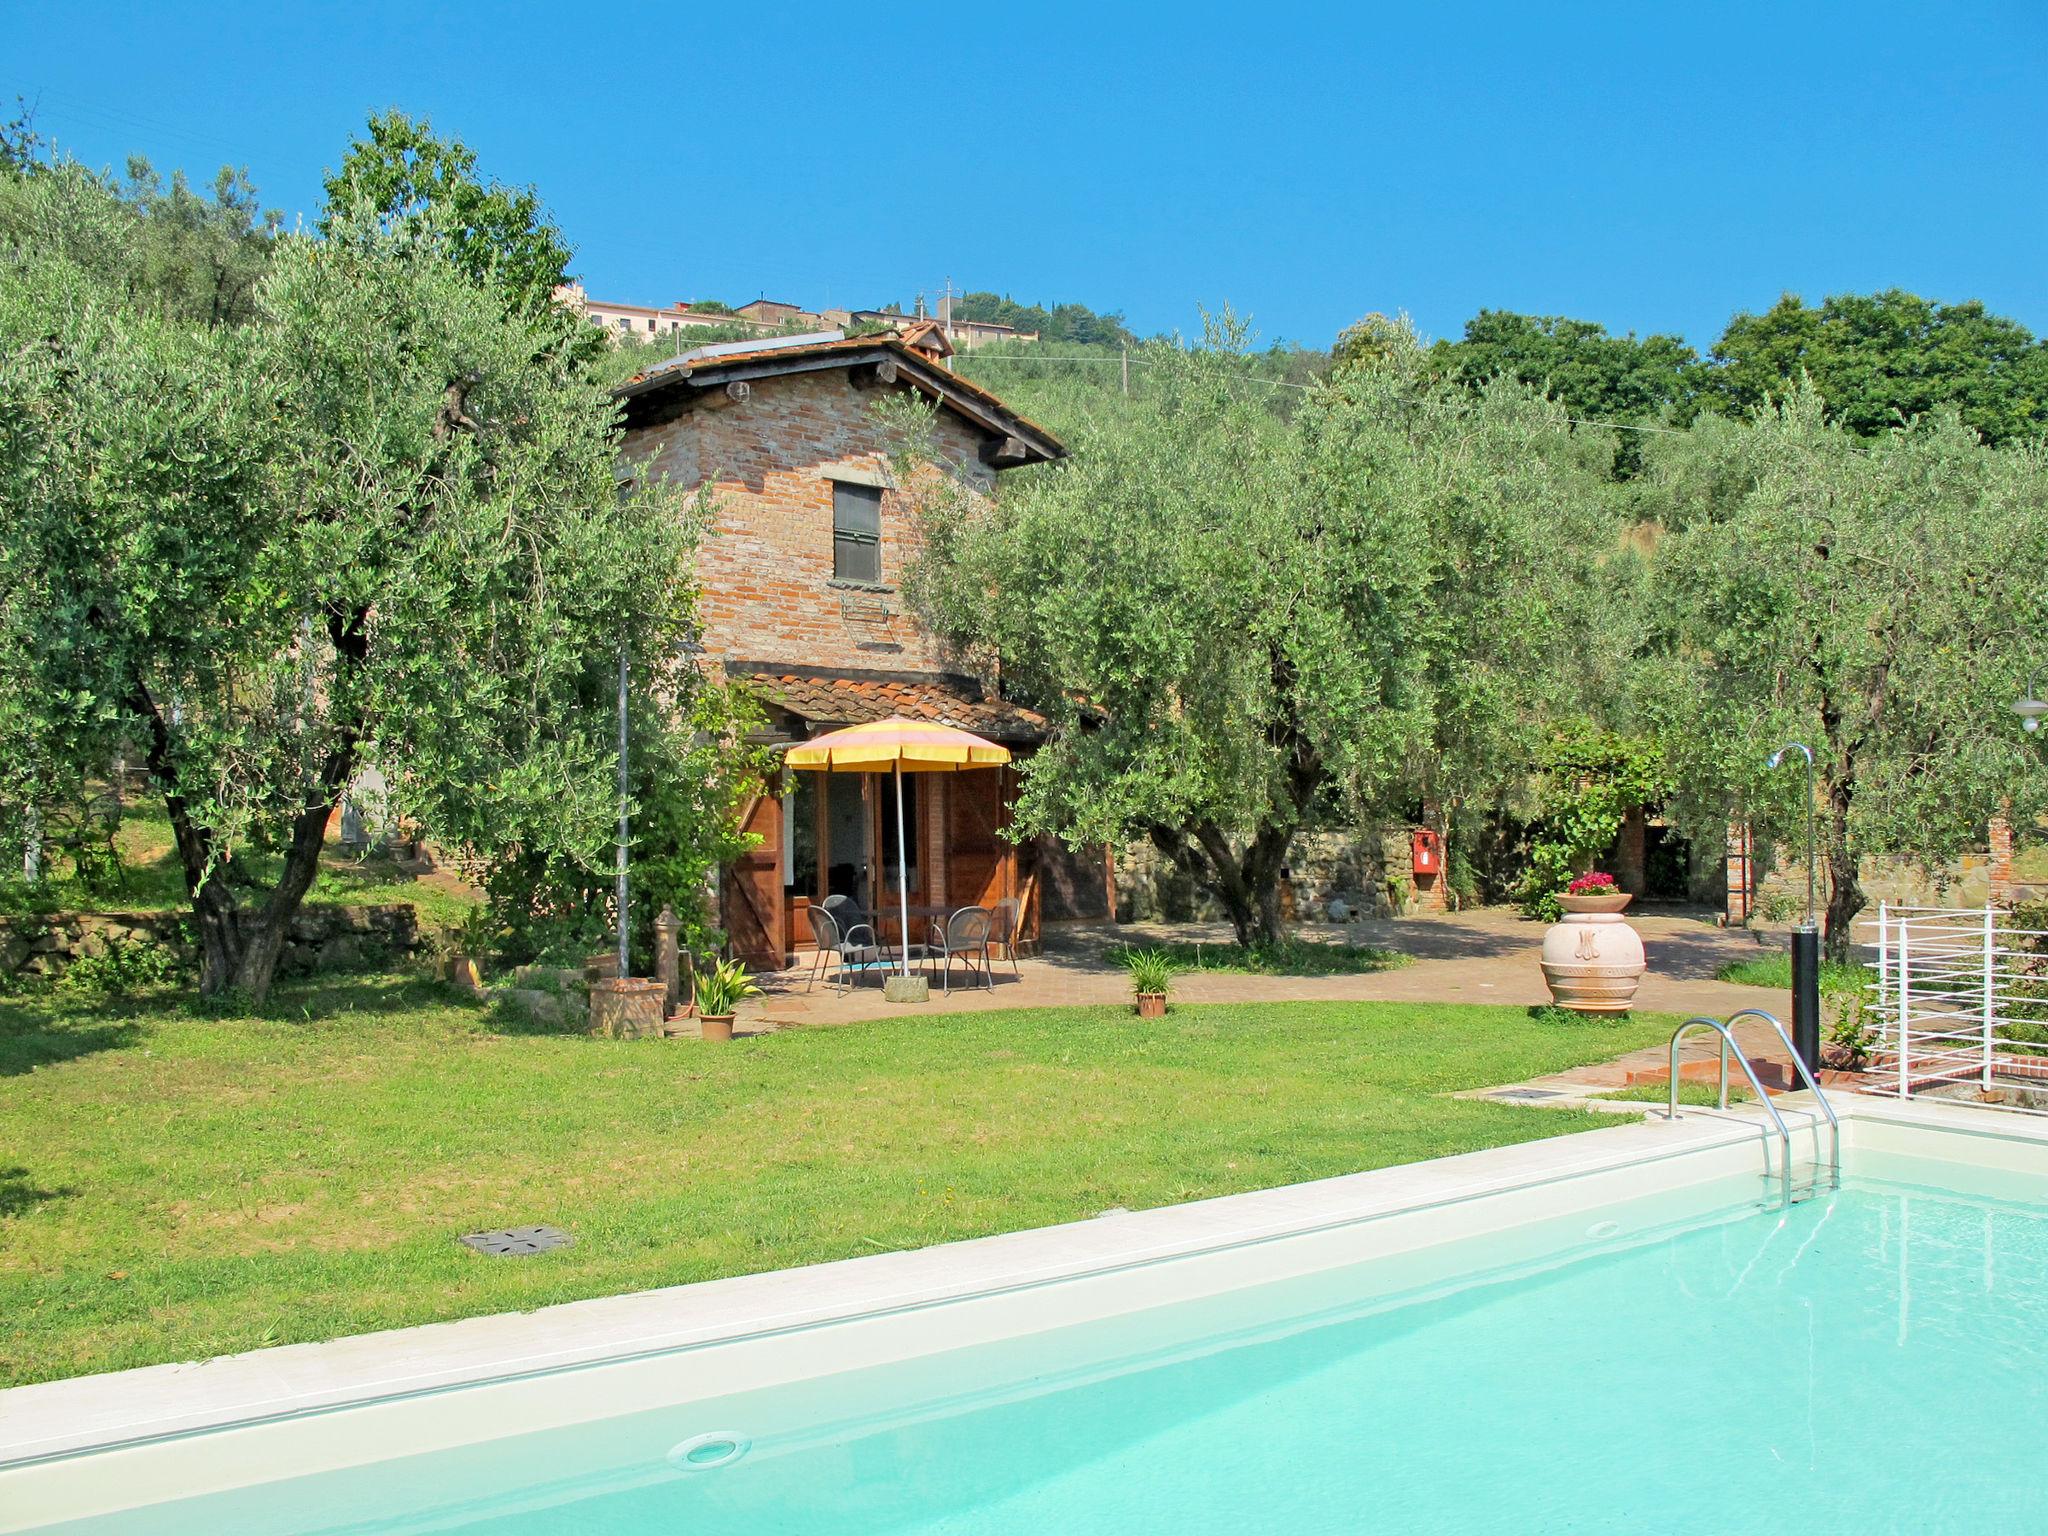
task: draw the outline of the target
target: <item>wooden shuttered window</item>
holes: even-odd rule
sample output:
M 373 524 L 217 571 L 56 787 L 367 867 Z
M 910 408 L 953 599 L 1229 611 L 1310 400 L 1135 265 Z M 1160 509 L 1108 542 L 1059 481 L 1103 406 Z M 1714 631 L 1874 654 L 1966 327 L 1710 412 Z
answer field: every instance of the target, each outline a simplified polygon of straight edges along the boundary
M 881 581 L 880 544 L 880 516 L 882 492 L 878 487 L 835 481 L 833 497 L 833 547 L 835 579 L 874 583 Z

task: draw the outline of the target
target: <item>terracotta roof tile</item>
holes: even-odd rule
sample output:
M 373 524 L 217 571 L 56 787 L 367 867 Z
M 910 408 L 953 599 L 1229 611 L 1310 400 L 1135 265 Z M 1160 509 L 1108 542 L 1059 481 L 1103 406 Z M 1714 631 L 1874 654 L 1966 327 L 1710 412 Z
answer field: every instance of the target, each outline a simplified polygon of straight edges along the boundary
M 896 717 L 939 722 L 1003 741 L 1039 741 L 1047 734 L 1047 722 L 1044 716 L 1019 704 L 980 696 L 970 684 L 948 679 L 903 679 L 841 676 L 832 674 L 759 672 L 742 677 L 764 699 L 809 722 L 832 725 L 860 724 Z

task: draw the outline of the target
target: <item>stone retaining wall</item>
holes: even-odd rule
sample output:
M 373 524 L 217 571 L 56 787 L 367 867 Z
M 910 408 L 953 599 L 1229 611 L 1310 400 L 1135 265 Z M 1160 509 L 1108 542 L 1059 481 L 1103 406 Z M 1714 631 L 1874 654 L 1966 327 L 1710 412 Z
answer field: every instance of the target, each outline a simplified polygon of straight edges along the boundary
M 1283 909 L 1289 917 L 1310 921 L 1331 920 L 1332 903 L 1339 903 L 1346 917 L 1383 916 L 1404 909 L 1416 899 L 1407 825 L 1303 833 L 1296 837 L 1290 851 L 1282 888 Z M 1146 839 L 1118 848 L 1115 863 L 1118 917 L 1129 920 L 1183 921 L 1221 918 L 1222 911 Z
M 0 976 L 55 976 L 81 956 L 106 952 L 111 945 L 130 943 L 160 944 L 172 949 L 184 960 L 196 964 L 199 949 L 191 936 L 189 915 L 182 913 L 67 913 L 0 918 Z M 422 944 L 415 908 L 408 902 L 365 906 L 306 906 L 295 916 L 280 968 L 287 975 L 347 969 L 368 963 L 398 959 L 419 949 Z

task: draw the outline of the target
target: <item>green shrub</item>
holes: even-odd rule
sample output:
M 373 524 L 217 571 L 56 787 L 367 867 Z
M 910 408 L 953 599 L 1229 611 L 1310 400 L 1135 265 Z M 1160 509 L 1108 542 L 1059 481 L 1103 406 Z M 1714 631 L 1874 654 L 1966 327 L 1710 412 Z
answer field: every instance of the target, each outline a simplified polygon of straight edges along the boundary
M 482 958 L 495 952 L 500 936 L 500 926 L 488 905 L 480 905 L 468 911 L 450 931 L 448 937 L 454 952 L 474 958 Z
M 79 997 L 100 998 L 123 994 L 148 986 L 160 985 L 180 979 L 186 968 L 174 949 L 156 940 L 109 935 L 97 947 L 77 955 L 57 978 L 57 991 Z
M 1849 1070 L 1864 1070 L 1883 1036 L 1865 995 L 1858 993 L 1846 998 L 1828 1029 L 1827 1038 L 1829 1064 Z
M 1655 802 L 1671 790 L 1671 773 L 1656 742 L 1604 731 L 1584 720 L 1562 727 L 1545 746 L 1539 759 L 1538 796 L 1542 811 L 1533 827 L 1527 863 L 1513 894 L 1527 915 L 1554 923 L 1563 915 L 1556 898 L 1574 874 L 1612 842 L 1630 809 Z
M 1230 942 L 1172 941 L 1152 946 L 1167 958 L 1176 973 L 1183 971 L 1267 975 L 1321 975 L 1364 974 L 1390 969 L 1406 963 L 1407 957 L 1395 951 L 1355 945 L 1322 942 L 1289 935 L 1274 944 L 1246 947 Z
M 1475 907 L 1481 904 L 1481 890 L 1479 880 L 1470 860 L 1462 852 L 1454 853 L 1447 850 L 1445 857 L 1447 887 L 1460 910 Z
M 1766 889 L 1759 894 L 1756 906 L 1756 913 L 1765 922 L 1774 926 L 1789 924 L 1798 918 L 1804 910 L 1803 900 L 1792 893 L 1781 889 Z
M 672 906 L 680 920 L 683 946 L 702 953 L 720 948 L 726 936 L 713 927 L 705 896 L 715 872 L 747 851 L 757 840 L 738 831 L 736 813 L 749 795 L 761 791 L 766 754 L 727 739 L 756 719 L 757 709 L 733 686 L 700 684 L 684 717 L 636 705 L 630 751 L 633 805 L 630 850 L 631 966 L 639 974 L 651 971 L 654 958 L 653 921 L 664 905 Z M 608 861 L 597 866 L 527 850 L 512 853 L 489 868 L 483 882 L 503 959 L 510 963 L 547 962 L 579 963 L 582 956 L 615 945 L 615 874 Z

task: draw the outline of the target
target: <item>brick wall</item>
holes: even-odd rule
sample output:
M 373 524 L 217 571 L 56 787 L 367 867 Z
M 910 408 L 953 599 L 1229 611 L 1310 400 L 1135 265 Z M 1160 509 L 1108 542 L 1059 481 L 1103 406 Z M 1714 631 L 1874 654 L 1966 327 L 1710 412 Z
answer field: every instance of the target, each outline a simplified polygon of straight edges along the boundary
M 714 528 L 699 552 L 700 604 L 709 652 L 724 657 L 913 672 L 942 670 L 941 654 L 910 613 L 901 587 L 921 545 L 908 494 L 891 484 L 887 436 L 872 414 L 876 392 L 854 388 L 841 368 L 754 381 L 748 399 L 708 399 L 675 421 L 629 434 L 626 459 L 639 463 L 658 453 L 653 472 L 689 488 L 708 481 L 715 495 Z M 833 580 L 833 486 L 835 476 L 884 487 L 881 515 L 881 584 L 871 588 Z M 984 495 L 993 485 L 993 472 L 979 460 L 979 438 L 955 418 L 941 412 L 933 448 L 963 482 Z

